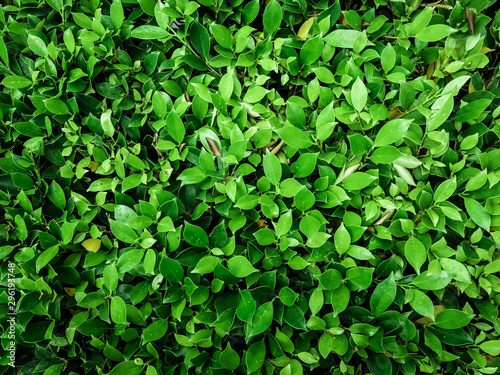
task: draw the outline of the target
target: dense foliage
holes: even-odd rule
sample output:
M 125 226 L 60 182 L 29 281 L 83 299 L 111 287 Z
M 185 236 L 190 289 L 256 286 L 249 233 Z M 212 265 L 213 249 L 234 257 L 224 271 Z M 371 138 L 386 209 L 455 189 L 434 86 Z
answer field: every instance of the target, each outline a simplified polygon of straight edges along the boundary
M 500 18 L 488 0 L 456 0 L 422 5 L 421 0 L 342 2 L 323 0 L 198 0 L 8 0 L 0 7 L 0 203 L 3 207 L 0 224 L 2 348 L 0 373 L 9 373 L 8 302 L 16 301 L 16 363 L 19 375 L 96 374 L 283 374 L 500 374 L 500 278 L 500 149 L 500 77 L 499 64 Z M 8 273 L 14 269 L 16 295 L 7 292 Z

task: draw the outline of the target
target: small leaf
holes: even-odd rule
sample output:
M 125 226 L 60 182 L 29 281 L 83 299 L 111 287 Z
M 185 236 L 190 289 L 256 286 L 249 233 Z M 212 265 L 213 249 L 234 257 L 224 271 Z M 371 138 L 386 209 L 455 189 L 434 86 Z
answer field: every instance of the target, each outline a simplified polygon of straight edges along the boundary
M 187 243 L 193 246 L 201 248 L 209 248 L 209 241 L 208 236 L 204 230 L 200 227 L 192 224 L 188 222 L 185 222 L 185 226 L 183 236 Z
M 301 40 L 305 41 L 307 38 L 307 36 L 314 22 L 317 18 L 316 16 L 312 17 L 311 17 L 306 21 L 302 24 L 298 32 L 297 31 L 297 35 Z
M 294 148 L 300 149 L 304 149 L 309 147 L 313 144 L 308 135 L 303 131 L 293 126 L 287 126 L 282 128 L 277 131 L 280 136 L 286 144 Z
M 100 119 L 102 128 L 103 128 L 105 134 L 109 137 L 113 137 L 115 130 L 111 120 L 112 109 L 109 109 L 102 113 L 102 114 Z
M 113 0 L 110 7 L 110 13 L 111 19 L 114 25 L 117 29 L 120 29 L 123 23 L 124 19 L 124 12 L 123 7 L 121 3 L 121 0 Z
M 324 41 L 329 44 L 335 47 L 342 48 L 354 48 L 354 43 L 356 39 L 361 33 L 360 31 L 349 29 L 343 29 L 341 30 L 336 30 L 332 32 L 324 37 Z
M 183 122 L 173 109 L 168 115 L 166 120 L 167 124 L 166 126 L 167 130 L 170 135 L 176 142 L 180 144 L 183 140 L 185 136 L 185 128 Z
M 472 221 L 482 228 L 489 232 L 491 224 L 491 218 L 490 214 L 486 210 L 479 202 L 473 199 L 469 198 L 464 198 L 465 207 L 467 211 L 467 214 L 471 217 Z
M 381 64 L 383 69 L 385 73 L 389 73 L 392 70 L 396 63 L 396 53 L 392 44 L 388 43 L 382 51 L 381 56 Z
M 10 75 L 11 76 L 7 76 L 2 80 L 1 84 L 8 88 L 12 88 L 19 89 L 28 87 L 33 83 L 27 78 L 22 76 Z
M 143 25 L 132 29 L 130 36 L 134 38 L 146 40 L 155 40 L 165 38 L 169 36 L 169 32 L 157 26 Z
M 436 202 L 443 202 L 447 200 L 452 196 L 455 191 L 457 186 L 456 178 L 454 175 L 453 179 L 442 182 L 436 189 L 434 194 L 434 198 Z
M 222 367 L 228 370 L 232 371 L 236 369 L 239 365 L 240 363 L 240 358 L 238 354 L 234 351 L 229 343 L 228 343 L 225 350 L 222 352 L 219 358 L 219 361 Z
M 281 23 L 283 16 L 283 12 L 281 7 L 276 0 L 270 0 L 265 9 L 263 15 L 263 25 L 265 30 L 269 34 L 274 34 L 279 27 Z
M 357 112 L 361 112 L 364 108 L 366 104 L 367 100 L 367 90 L 365 85 L 359 77 L 358 76 L 352 87 L 351 92 L 351 100 L 354 107 Z
M 486 341 L 480 344 L 480 349 L 487 353 L 488 354 L 494 356 L 496 356 L 500 355 L 500 340 L 489 340 L 491 341 Z
M 374 145 L 375 147 L 386 146 L 391 144 L 401 139 L 407 132 L 409 127 L 413 120 L 400 119 L 396 119 L 388 122 L 378 131 L 375 140 Z
M 129 227 L 125 224 L 121 222 L 113 220 L 109 219 L 111 231 L 116 238 L 121 241 L 125 243 L 130 244 L 134 242 L 138 237 L 134 230 Z
M 168 319 L 159 319 L 156 320 L 143 330 L 142 335 L 143 343 L 147 343 L 153 341 L 161 339 L 166 333 L 168 329 Z
M 474 314 L 470 315 L 462 311 L 454 309 L 447 309 L 442 311 L 437 315 L 435 319 L 435 323 L 438 327 L 446 329 L 458 329 L 468 325 L 474 316 Z
M 264 155 L 263 162 L 263 166 L 264 172 L 266 176 L 273 185 L 278 185 L 281 179 L 282 173 L 282 169 L 281 164 L 277 156 L 266 150 L 266 154 Z
M 415 35 L 415 39 L 416 38 L 424 42 L 436 42 L 447 37 L 449 35 L 457 31 L 457 30 L 447 25 L 441 24 L 436 24 L 424 28 Z
M 180 263 L 174 259 L 168 258 L 167 256 L 163 256 L 160 262 L 159 268 L 160 272 L 168 281 L 178 283 L 182 281 L 184 277 L 184 270 Z
M 256 371 L 261 368 L 264 364 L 265 359 L 266 355 L 266 347 L 264 341 L 259 341 L 252 344 L 248 349 L 245 358 L 245 363 L 247 367 L 249 373 L 252 373 Z
M 210 38 L 208 32 L 204 26 L 197 21 L 192 23 L 189 35 L 192 43 L 195 49 L 204 59 L 208 58 L 210 50 Z
M 256 271 L 258 270 L 254 268 L 246 257 L 240 255 L 238 256 L 234 256 L 230 258 L 227 262 L 227 267 L 232 274 L 237 277 L 242 278 L 246 277 Z
M 66 115 L 70 114 L 70 112 L 68 106 L 61 100 L 57 98 L 52 98 L 48 99 L 45 99 L 44 102 L 46 108 L 52 113 L 58 115 Z
M 336 250 L 339 254 L 343 254 L 347 252 L 351 244 L 351 238 L 349 233 L 345 227 L 343 223 L 341 223 L 340 227 L 337 229 L 334 235 L 334 242 Z
M 99 239 L 94 239 L 90 238 L 82 242 L 82 246 L 89 251 L 96 253 L 100 248 L 101 244 L 101 240 Z
M 248 326 L 246 339 L 248 340 L 252 337 L 264 332 L 271 326 L 273 319 L 274 310 L 272 302 L 265 302 L 257 308 L 254 318 L 251 325 L 246 325 L 247 328 Z
M 300 59 L 303 65 L 309 65 L 314 63 L 321 55 L 323 51 L 323 42 L 320 37 L 316 37 L 307 41 L 302 47 L 300 51 Z
M 421 241 L 419 241 L 416 237 L 412 236 L 406 241 L 404 250 L 405 256 L 407 260 L 412 266 L 419 275 L 420 273 L 420 269 L 427 259 L 427 253 L 425 248 Z
M 434 310 L 432 300 L 426 294 L 421 291 L 417 289 L 412 289 L 413 296 L 410 302 L 410 306 L 419 314 L 429 318 L 434 319 Z
M 389 277 L 384 280 L 384 281 L 377 285 L 370 299 L 370 308 L 373 314 L 378 315 L 387 310 L 394 300 L 396 296 L 397 288 L 394 278 L 393 272 Z

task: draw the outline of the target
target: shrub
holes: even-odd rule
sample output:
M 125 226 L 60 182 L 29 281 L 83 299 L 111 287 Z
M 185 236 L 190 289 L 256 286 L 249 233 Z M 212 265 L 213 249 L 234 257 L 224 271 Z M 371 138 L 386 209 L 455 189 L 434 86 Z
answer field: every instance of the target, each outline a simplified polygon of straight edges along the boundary
M 500 14 L 492 11 L 493 0 L 466 0 L 421 4 L 421 0 L 360 2 L 296 1 L 67 0 L 11 1 L 0 10 L 1 127 L 0 200 L 5 211 L 0 226 L 2 278 L 6 291 L 2 293 L 3 373 L 10 371 L 9 345 L 15 339 L 18 374 L 281 374 L 492 374 L 499 368 L 500 234 L 499 67 Z M 9 330 L 8 311 L 16 303 L 16 332 Z

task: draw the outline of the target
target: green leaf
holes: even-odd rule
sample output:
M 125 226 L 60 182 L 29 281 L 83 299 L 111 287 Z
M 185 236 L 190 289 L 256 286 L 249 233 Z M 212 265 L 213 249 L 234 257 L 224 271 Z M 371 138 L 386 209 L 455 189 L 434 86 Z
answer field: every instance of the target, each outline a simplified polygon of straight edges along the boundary
M 120 29 L 123 23 L 124 19 L 124 12 L 123 7 L 121 3 L 121 0 L 113 0 L 110 7 L 110 14 L 112 22 L 117 29 Z
M 487 175 L 487 171 L 486 169 L 481 171 L 471 178 L 470 178 L 465 187 L 465 191 L 473 191 L 477 190 L 482 187 L 486 184 L 488 178 Z
M 303 128 L 304 127 L 306 123 L 306 119 L 304 111 L 302 107 L 295 103 L 291 102 L 290 101 L 287 105 L 286 110 L 286 116 L 289 122 L 294 126 L 299 128 Z
M 411 85 L 407 83 L 401 82 L 400 85 L 400 93 L 399 97 L 400 101 L 402 107 L 406 110 L 410 109 L 414 102 L 416 97 L 416 92 L 415 88 Z
M 393 273 L 391 273 L 389 277 L 384 280 L 384 281 L 377 285 L 370 299 L 370 308 L 373 314 L 378 315 L 387 310 L 394 300 L 396 296 L 397 288 Z
M 381 64 L 383 69 L 385 73 L 389 73 L 394 67 L 396 63 L 396 52 L 393 47 L 392 44 L 388 43 L 382 51 L 381 56 Z
M 418 32 L 414 37 L 424 42 L 436 42 L 447 37 L 449 35 L 457 31 L 457 30 L 447 25 L 441 24 L 434 25 L 428 26 Z
M 313 172 L 316 166 L 317 159 L 319 154 L 317 153 L 305 153 L 298 158 L 297 161 L 292 164 L 291 168 L 295 178 L 304 178 L 310 176 Z
M 288 287 L 283 287 L 285 288 L 280 289 L 279 296 L 280 301 L 286 306 L 292 306 L 295 302 L 299 295 L 292 290 L 292 289 Z
M 289 210 L 288 211 L 280 216 L 276 225 L 275 229 L 278 236 L 282 236 L 288 233 L 290 230 L 292 226 L 293 222 L 293 217 L 292 212 L 293 211 Z
M 414 285 L 421 289 L 428 290 L 440 290 L 448 285 L 452 278 L 449 274 L 444 271 L 440 271 L 439 273 L 433 274 L 429 274 L 427 270 L 416 277 L 413 281 Z
M 282 169 L 281 164 L 277 156 L 273 154 L 267 150 L 264 156 L 263 161 L 263 166 L 264 172 L 266 176 L 273 185 L 277 186 L 281 179 L 282 173 Z
M 276 237 L 274 232 L 268 228 L 262 228 L 253 234 L 259 244 L 260 245 L 264 246 L 268 246 L 272 244 L 276 241 Z
M 313 144 L 310 140 L 307 134 L 303 131 L 293 126 L 289 126 L 276 130 L 285 143 L 291 147 L 299 149 L 304 149 L 309 147 Z
M 109 221 L 112 234 L 119 240 L 125 243 L 130 244 L 134 242 L 138 237 L 134 230 L 125 224 L 121 222 L 110 219 Z
M 209 241 L 208 236 L 204 230 L 200 227 L 192 224 L 188 222 L 185 222 L 185 226 L 183 234 L 184 239 L 189 245 L 201 248 L 209 248 Z
M 33 83 L 27 78 L 22 76 L 10 75 L 11 76 L 7 76 L 2 80 L 1 84 L 8 88 L 10 88 L 19 89 L 28 87 Z
M 322 290 L 320 289 L 314 289 L 314 290 L 310 297 L 309 302 L 309 307 L 311 311 L 312 315 L 316 315 L 322 308 L 324 303 L 324 295 Z
M 486 210 L 479 202 L 473 199 L 469 198 L 464 198 L 465 207 L 468 215 L 471 217 L 472 221 L 482 228 L 489 232 L 491 224 L 491 218 L 490 214 Z
M 115 130 L 111 120 L 112 109 L 109 109 L 102 113 L 100 120 L 102 128 L 103 129 L 105 134 L 109 137 L 113 137 Z
M 146 40 L 154 40 L 166 38 L 170 35 L 169 32 L 157 26 L 143 25 L 132 29 L 130 36 L 134 38 Z
M 361 267 L 357 267 L 355 268 L 351 268 L 347 270 L 346 275 L 346 279 L 348 280 L 356 286 L 357 286 L 358 290 L 364 290 L 369 288 L 372 281 L 372 277 L 374 270 L 373 268 Z
M 456 329 L 461 328 L 469 324 L 475 314 L 468 314 L 462 311 L 454 309 L 447 309 L 442 311 L 437 315 L 435 319 L 435 323 L 438 327 L 446 329 Z
M 434 319 L 434 309 L 432 301 L 426 294 L 421 291 L 417 289 L 412 289 L 413 296 L 409 303 L 412 308 L 421 315 Z
M 251 323 L 257 307 L 257 305 L 250 292 L 246 290 L 240 290 L 240 296 L 241 298 L 239 304 L 236 309 L 236 314 L 239 319 L 244 322 Z
M 365 85 L 359 77 L 358 76 L 352 87 L 351 92 L 351 99 L 353 106 L 357 112 L 361 112 L 364 108 L 366 104 L 367 100 L 367 90 Z
M 497 356 L 500 355 L 500 340 L 490 340 L 484 342 L 479 345 L 480 349 L 487 353 L 488 354 L 493 356 Z
M 336 30 L 330 33 L 324 37 L 324 41 L 334 47 L 343 48 L 354 48 L 354 43 L 356 39 L 361 33 L 360 31 L 349 29 L 342 29 L 340 30 Z
M 260 369 L 264 364 L 265 359 L 266 355 L 266 347 L 264 341 L 258 341 L 249 346 L 245 358 L 245 363 L 247 367 L 248 373 L 254 372 Z
M 273 319 L 274 310 L 272 302 L 265 302 L 258 307 L 254 316 L 251 327 L 248 323 L 245 327 L 246 327 L 246 337 L 247 341 L 251 338 L 259 334 L 264 332 L 271 326 Z
M 192 23 L 189 35 L 191 42 L 196 50 L 205 60 L 208 58 L 210 50 L 210 38 L 208 32 L 204 26 L 197 21 Z
M 240 255 L 238 256 L 234 256 L 230 258 L 227 262 L 227 267 L 232 274 L 237 277 L 242 278 L 246 277 L 251 274 L 257 271 L 252 265 L 246 257 Z
M 225 26 L 216 24 L 212 24 L 211 26 L 211 30 L 213 35 L 217 42 L 218 43 L 223 47 L 227 49 L 231 49 L 232 47 L 232 36 L 228 29 Z
M 218 257 L 208 255 L 200 259 L 193 270 L 190 272 L 193 273 L 202 275 L 211 273 L 215 270 L 216 265 L 220 263 L 220 261 Z
M 37 273 L 43 268 L 58 254 L 59 250 L 59 246 L 55 245 L 42 252 L 36 261 L 36 271 Z
M 340 254 L 344 254 L 348 251 L 351 244 L 351 238 L 349 233 L 342 222 L 341 224 L 334 234 L 334 242 L 336 251 Z
M 259 196 L 253 195 L 245 195 L 240 198 L 236 203 L 234 207 L 239 208 L 245 210 L 249 210 L 254 208 L 258 205 L 259 201 Z
M 324 289 L 329 290 L 334 290 L 341 286 L 342 284 L 342 277 L 340 273 L 340 272 L 335 269 L 329 269 L 320 275 L 318 279 L 319 279 L 320 284 Z
M 166 256 L 163 256 L 160 262 L 159 268 L 160 272 L 165 278 L 171 282 L 175 282 L 177 283 L 182 281 L 184 277 L 184 269 L 179 262 Z
M 168 319 L 159 319 L 156 320 L 143 330 L 142 335 L 142 339 L 144 344 L 161 339 L 167 333 L 168 327 Z
M 454 175 L 453 179 L 442 182 L 436 189 L 434 195 L 434 200 L 437 202 L 442 202 L 446 201 L 452 196 L 455 191 L 457 186 L 456 178 Z
M 437 99 L 433 104 L 431 108 L 432 110 L 431 114 L 427 117 L 426 124 L 428 131 L 432 131 L 438 128 L 447 120 L 451 113 L 453 109 L 454 103 L 453 97 L 450 93 Z
M 44 100 L 45 108 L 46 106 L 47 110 L 54 114 L 59 115 L 65 115 L 70 114 L 69 108 L 68 107 L 62 100 L 55 98 L 52 98 Z
M 228 73 L 226 73 L 221 79 L 219 85 L 219 93 L 223 100 L 227 102 L 231 97 L 234 89 L 234 83 L 232 74 Z M 244 99 L 244 101 L 249 101 Z M 262 87 L 260 86 L 255 86 L 258 87 Z M 256 101 L 260 101 L 260 98 L 259 100 Z
M 458 110 L 452 120 L 460 122 L 466 122 L 471 121 L 479 117 L 488 107 L 491 103 L 491 99 L 479 99 L 467 104 Z
M 168 115 L 166 120 L 167 122 L 167 130 L 170 135 L 177 143 L 181 143 L 185 136 L 185 129 L 184 125 L 182 121 L 175 111 L 171 111 Z
M 263 99 L 269 91 L 264 88 L 265 87 L 259 86 L 254 86 L 249 89 L 245 95 L 243 99 L 243 101 L 250 103 L 256 103 Z
M 107 375 L 139 375 L 143 372 L 144 364 L 139 365 L 134 361 L 126 361 L 121 363 L 120 363 L 113 368 Z
M 276 0 L 271 0 L 267 5 L 263 13 L 263 24 L 264 28 L 267 33 L 272 35 L 276 32 L 280 25 L 283 17 L 283 12 L 281 7 Z
M 302 47 L 300 51 L 300 59 L 303 65 L 309 65 L 315 62 L 321 56 L 323 49 L 323 42 L 320 37 L 316 37 L 307 41 Z
M 225 350 L 222 352 L 219 358 L 219 361 L 222 367 L 228 370 L 232 371 L 236 369 L 239 365 L 240 363 L 240 358 L 238 354 L 234 351 L 229 343 L 228 343 Z
M 33 35 L 29 35 L 27 39 L 28 45 L 31 51 L 37 55 L 42 57 L 46 57 L 48 54 L 47 47 L 42 39 L 37 36 Z
M 122 323 L 126 324 L 127 323 L 126 314 L 126 305 L 123 299 L 119 296 L 113 296 L 111 300 L 110 308 L 110 312 L 111 320 L 115 323 L 119 324 Z
M 413 120 L 397 119 L 396 120 L 392 120 L 386 123 L 377 133 L 374 144 L 375 147 L 387 146 L 401 139 L 407 132 L 409 127 Z
M 103 274 L 104 284 L 108 290 L 112 292 L 113 291 L 117 288 L 118 284 L 118 273 L 115 265 L 109 265 L 104 269 Z
M 405 155 L 399 151 L 396 147 L 392 146 L 383 146 L 376 149 L 372 154 L 370 158 L 372 161 L 378 164 L 389 164 Z
M 285 308 L 285 312 L 283 316 L 285 323 L 289 325 L 293 328 L 297 330 L 307 330 L 306 322 L 304 314 L 300 308 L 296 305 L 294 305 Z
M 51 202 L 58 208 L 63 210 L 65 208 L 67 203 L 65 195 L 63 190 L 59 184 L 56 181 L 52 181 L 52 182 L 49 187 L 47 195 Z
M 404 251 L 405 257 L 409 264 L 410 263 L 417 273 L 420 274 L 420 269 L 427 259 L 427 254 L 426 250 L 424 246 L 420 240 L 413 236 L 408 239 L 405 244 Z
M 431 19 L 433 14 L 433 8 L 431 7 L 425 7 L 414 19 L 411 23 L 408 30 L 408 34 L 412 36 L 416 35 L 419 31 L 423 30 L 427 26 Z
M 343 181 L 343 187 L 348 191 L 354 191 L 361 190 L 367 187 L 374 181 L 377 179 L 376 177 L 364 172 L 355 172 L 346 177 Z

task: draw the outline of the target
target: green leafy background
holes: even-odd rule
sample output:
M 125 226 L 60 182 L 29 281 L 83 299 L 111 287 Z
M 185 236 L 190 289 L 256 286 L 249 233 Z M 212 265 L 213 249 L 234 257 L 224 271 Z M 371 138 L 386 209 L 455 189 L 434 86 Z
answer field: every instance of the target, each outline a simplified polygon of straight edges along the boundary
M 3 207 L 0 223 L 2 349 L 0 373 L 14 373 L 8 362 L 8 262 L 15 262 L 17 318 L 15 341 L 17 374 L 108 374 L 112 375 L 221 374 L 488 374 L 499 373 L 500 235 L 500 72 L 498 68 L 500 17 L 493 0 L 454 0 L 423 5 L 421 1 L 354 1 L 132 0 L 16 0 L 3 2 L 0 11 L 0 203 Z

